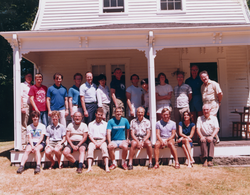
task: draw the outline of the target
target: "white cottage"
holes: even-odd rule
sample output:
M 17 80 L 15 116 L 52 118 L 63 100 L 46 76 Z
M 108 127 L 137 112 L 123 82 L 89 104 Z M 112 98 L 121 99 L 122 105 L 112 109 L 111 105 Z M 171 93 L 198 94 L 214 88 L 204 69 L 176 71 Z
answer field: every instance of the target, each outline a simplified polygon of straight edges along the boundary
M 221 86 L 224 96 L 220 110 L 220 125 L 221 129 L 219 135 L 223 137 L 232 137 L 232 121 L 240 120 L 238 116 L 229 112 L 236 109 L 241 110 L 244 106 L 249 105 L 250 43 L 250 14 L 245 0 L 122 0 L 40 0 L 39 8 L 31 31 L 5 32 L 0 33 L 11 45 L 13 49 L 14 65 L 14 73 L 15 137 L 15 149 L 21 148 L 20 78 L 20 61 L 23 57 L 34 63 L 36 72 L 41 72 L 44 76 L 44 85 L 49 86 L 53 84 L 52 76 L 56 72 L 61 72 L 64 76 L 63 85 L 69 88 L 73 83 L 73 75 L 77 72 L 84 73 L 90 69 L 95 76 L 105 72 L 108 85 L 112 77 L 112 71 L 118 66 L 122 68 L 127 86 L 131 85 L 129 78 L 134 72 L 142 78 L 149 78 L 152 131 L 152 141 L 155 142 L 155 125 L 156 121 L 155 106 L 155 77 L 160 72 L 166 73 L 169 83 L 174 87 L 177 83 L 176 78 L 170 75 L 179 67 L 190 75 L 190 64 L 195 63 L 202 69 L 207 69 L 214 73 L 213 79 L 217 79 Z

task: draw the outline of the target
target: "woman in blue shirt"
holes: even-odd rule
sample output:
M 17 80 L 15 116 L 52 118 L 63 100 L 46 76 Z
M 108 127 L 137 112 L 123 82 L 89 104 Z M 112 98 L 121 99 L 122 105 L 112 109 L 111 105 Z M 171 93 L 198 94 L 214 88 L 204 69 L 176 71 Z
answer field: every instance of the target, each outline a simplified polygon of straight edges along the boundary
M 192 117 L 191 113 L 186 111 L 186 112 L 183 113 L 183 121 L 179 122 L 179 134 L 180 138 L 178 141 L 178 145 L 182 147 L 186 156 L 188 160 L 188 167 L 192 167 L 192 164 L 195 163 L 195 162 L 191 154 L 191 148 L 193 144 L 192 143 L 192 138 L 194 134 L 195 130 L 195 124 L 191 122 Z

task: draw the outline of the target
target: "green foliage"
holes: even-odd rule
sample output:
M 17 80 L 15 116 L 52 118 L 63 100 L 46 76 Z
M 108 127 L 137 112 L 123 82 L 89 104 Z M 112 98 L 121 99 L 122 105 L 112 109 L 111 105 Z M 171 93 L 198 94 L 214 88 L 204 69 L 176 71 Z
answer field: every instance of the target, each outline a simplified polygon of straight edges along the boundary
M 0 35 L 0 111 L 0 137 L 7 139 L 13 139 L 14 120 L 13 115 L 14 108 L 13 107 L 13 58 L 12 49 L 8 42 Z M 39 0 L 0 0 L 0 31 L 17 31 L 30 30 L 34 21 L 38 6 Z M 29 72 L 33 72 L 33 64 L 26 60 L 24 58 L 21 62 L 21 75 L 23 79 L 25 73 Z

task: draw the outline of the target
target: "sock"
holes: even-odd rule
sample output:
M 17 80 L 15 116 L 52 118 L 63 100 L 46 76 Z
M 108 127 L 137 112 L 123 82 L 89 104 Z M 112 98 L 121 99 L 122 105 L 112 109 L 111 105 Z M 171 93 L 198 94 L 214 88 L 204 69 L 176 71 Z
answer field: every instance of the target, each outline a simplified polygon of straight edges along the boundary
M 78 166 L 78 162 L 76 160 L 74 163 L 75 168 L 76 167 Z
M 83 167 L 83 163 L 79 163 L 78 166 L 78 168 L 82 168 Z
M 37 164 L 37 167 L 40 168 L 40 164 Z
M 24 167 L 24 165 L 20 165 L 20 168 Z
M 127 161 L 124 159 L 122 159 L 122 165 Z
M 115 165 L 117 165 L 117 164 L 116 160 L 114 160 L 111 162 Z

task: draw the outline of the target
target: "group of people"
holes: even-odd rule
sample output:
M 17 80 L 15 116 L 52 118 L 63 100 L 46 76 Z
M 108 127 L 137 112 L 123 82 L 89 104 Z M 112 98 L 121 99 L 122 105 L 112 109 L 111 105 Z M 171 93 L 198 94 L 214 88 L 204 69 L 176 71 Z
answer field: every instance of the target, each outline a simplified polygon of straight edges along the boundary
M 42 84 L 43 76 L 40 72 L 35 75 L 35 84 L 31 87 L 32 75 L 28 73 L 25 77 L 25 82 L 21 84 L 22 132 L 22 144 L 26 145 L 26 137 L 28 137 L 28 143 L 17 173 L 22 173 L 26 162 L 30 153 L 35 153 L 37 165 L 34 173 L 40 173 L 41 152 L 45 150 L 45 155 L 51 162 L 50 169 L 55 168 L 54 153 L 57 159 L 59 168 L 62 168 L 61 158 L 62 154 L 77 167 L 77 172 L 82 173 L 86 150 L 88 162 L 88 172 L 92 170 L 91 166 L 93 161 L 95 149 L 101 149 L 106 172 L 109 172 L 117 167 L 115 156 L 115 148 L 122 148 L 122 167 L 126 170 L 133 170 L 133 157 L 137 149 L 146 148 L 149 159 L 148 169 L 159 168 L 159 148 L 169 147 L 175 160 L 175 168 L 180 168 L 175 143 L 176 135 L 179 134 L 178 145 L 182 147 L 188 159 L 188 167 L 192 167 L 194 160 L 191 154 L 192 138 L 196 131 L 200 138 L 202 155 L 204 159 L 204 166 L 212 166 L 213 150 L 219 128 L 218 121 L 216 117 L 223 95 L 218 83 L 210 80 L 207 72 L 203 71 L 198 75 L 199 69 L 195 64 L 191 69 L 191 76 L 184 85 L 184 72 L 178 70 L 174 73 L 177 77 L 178 84 L 173 90 L 164 73 L 158 74 L 159 85 L 156 86 L 157 116 L 156 132 L 157 140 L 154 151 L 155 159 L 155 165 L 152 164 L 152 144 L 150 140 L 151 126 L 149 119 L 149 104 L 148 79 L 143 79 L 139 88 L 139 75 L 133 74 L 130 79 L 133 84 L 126 89 L 125 84 L 122 80 L 122 71 L 119 67 L 114 70 L 114 78 L 110 84 L 110 91 L 106 84 L 106 76 L 102 74 L 98 76 L 99 88 L 93 82 L 93 75 L 90 71 L 85 74 L 86 82 L 81 85 L 83 77 L 79 72 L 74 75 L 74 84 L 68 91 L 62 84 L 63 76 L 59 72 L 53 75 L 54 85 L 48 88 Z M 79 162 L 71 155 L 75 151 L 79 151 Z M 72 119 L 71 123 L 66 126 L 66 117 L 70 114 Z M 131 144 L 128 165 L 126 160 L 129 144 Z M 174 110 L 171 105 L 172 93 L 175 98 Z M 175 122 L 169 119 L 173 110 L 174 112 Z M 126 117 L 126 105 L 129 111 L 128 120 Z M 28 126 L 30 112 L 32 123 Z M 112 163 L 110 167 L 108 164 L 110 157 Z M 198 115 L 197 126 L 195 124 Z

